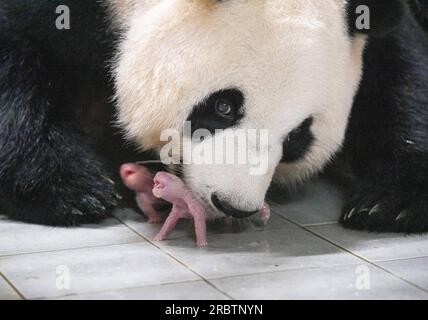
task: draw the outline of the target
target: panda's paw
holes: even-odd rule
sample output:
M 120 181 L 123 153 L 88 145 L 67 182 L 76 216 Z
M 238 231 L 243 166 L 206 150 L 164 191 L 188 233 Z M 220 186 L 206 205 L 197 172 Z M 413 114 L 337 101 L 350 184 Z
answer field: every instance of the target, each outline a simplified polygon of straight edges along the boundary
M 95 175 L 86 177 L 76 177 L 68 179 L 53 179 L 50 183 L 46 183 L 42 189 L 38 190 L 34 193 L 27 194 L 19 193 L 10 193 L 10 188 L 5 189 L 0 187 L 0 210 L 13 219 L 31 223 L 41 224 L 55 226 L 75 226 L 85 224 L 99 223 L 110 215 L 111 211 L 116 207 L 120 199 L 112 180 L 106 176 Z
M 396 188 L 374 184 L 370 185 L 359 186 L 344 206 L 341 219 L 341 223 L 347 228 L 371 231 L 388 232 L 421 233 L 428 232 L 428 194 L 416 192 L 408 192 L 393 190 Z
M 116 183 L 112 178 L 108 169 L 95 155 L 88 152 L 78 159 L 70 159 L 65 170 L 57 171 L 50 181 L 40 192 L 35 198 L 39 200 L 40 210 L 25 210 L 30 212 L 29 219 L 44 224 L 62 226 L 74 226 L 86 224 L 98 223 L 110 216 L 111 212 L 118 204 L 121 198 L 117 191 Z
M 110 215 L 111 211 L 116 207 L 121 199 L 121 196 L 118 194 L 115 181 L 111 178 L 107 172 L 102 170 L 98 167 L 84 176 L 80 175 L 80 178 L 76 179 L 61 191 L 57 204 L 59 213 L 63 212 L 64 223 L 67 225 L 76 225 L 88 223 L 96 223 L 101 221 Z

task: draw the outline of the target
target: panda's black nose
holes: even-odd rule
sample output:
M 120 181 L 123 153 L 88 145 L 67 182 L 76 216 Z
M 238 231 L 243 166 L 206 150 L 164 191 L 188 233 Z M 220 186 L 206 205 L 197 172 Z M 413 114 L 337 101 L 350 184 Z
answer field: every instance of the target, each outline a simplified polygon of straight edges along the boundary
M 211 197 L 211 200 L 213 204 L 216 208 L 224 213 L 228 216 L 229 216 L 240 219 L 249 217 L 258 212 L 259 212 L 259 210 L 251 211 L 246 211 L 240 210 L 235 208 L 227 202 L 220 199 L 218 195 L 214 192 Z

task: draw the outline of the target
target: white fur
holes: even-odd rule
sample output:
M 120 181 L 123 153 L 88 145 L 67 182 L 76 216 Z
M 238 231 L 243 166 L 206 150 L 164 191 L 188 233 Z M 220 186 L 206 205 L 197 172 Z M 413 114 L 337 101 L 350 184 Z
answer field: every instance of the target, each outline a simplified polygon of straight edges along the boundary
M 180 129 L 194 106 L 210 94 L 221 89 L 235 87 L 241 89 L 245 96 L 245 116 L 238 128 L 269 129 L 269 171 L 263 176 L 249 176 L 247 166 L 190 165 L 185 168 L 185 178 L 190 187 L 208 200 L 212 192 L 220 192 L 236 207 L 243 210 L 254 210 L 261 207 L 268 187 L 276 170 L 278 180 L 291 182 L 301 180 L 319 170 L 341 146 L 351 106 L 361 75 L 362 63 L 361 59 L 365 41 L 360 37 L 351 42 L 346 31 L 345 0 L 232 0 L 220 2 L 212 0 L 158 0 L 143 9 L 134 10 L 127 24 L 128 30 L 120 47 L 115 74 L 119 121 L 129 137 L 145 148 L 158 148 L 161 144 L 159 138 L 162 130 L 172 128 Z M 282 154 L 283 138 L 309 116 L 314 116 L 312 131 L 316 139 L 308 154 L 299 163 L 277 166 Z

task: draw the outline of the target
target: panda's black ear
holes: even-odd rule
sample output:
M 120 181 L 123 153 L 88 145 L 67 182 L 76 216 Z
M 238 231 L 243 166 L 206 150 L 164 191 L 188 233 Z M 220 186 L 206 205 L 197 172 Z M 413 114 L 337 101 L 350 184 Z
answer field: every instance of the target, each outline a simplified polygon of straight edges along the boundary
M 383 36 L 393 31 L 398 26 L 405 11 L 405 7 L 404 0 L 349 0 L 347 4 L 347 13 L 349 29 L 351 34 L 360 33 L 376 36 Z

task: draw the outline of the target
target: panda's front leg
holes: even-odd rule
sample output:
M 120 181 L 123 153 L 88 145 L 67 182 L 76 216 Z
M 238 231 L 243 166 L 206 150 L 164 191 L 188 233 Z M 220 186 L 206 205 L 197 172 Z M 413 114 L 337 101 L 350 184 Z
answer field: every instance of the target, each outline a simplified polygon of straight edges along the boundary
M 74 123 L 65 116 L 67 105 L 58 101 L 58 96 L 52 88 L 55 82 L 49 75 L 47 68 L 43 63 L 44 57 L 25 39 L 12 40 L 0 38 L 2 45 L 0 49 L 0 129 L 0 212 L 12 218 L 28 222 L 52 225 L 68 226 L 86 223 L 98 222 L 107 216 L 118 203 L 116 188 L 110 177 L 111 173 L 108 168 L 74 127 Z
M 428 135 L 428 119 L 424 113 L 424 109 L 418 109 L 419 115 L 418 121 L 414 121 L 414 114 L 402 114 L 401 122 L 392 123 L 391 119 L 401 110 L 396 109 L 388 114 L 382 119 L 379 115 L 370 118 L 364 113 L 360 119 L 355 111 L 348 135 L 348 143 L 345 150 L 351 161 L 356 178 L 353 188 L 343 208 L 341 222 L 346 227 L 354 229 L 374 231 L 416 233 L 428 232 L 428 150 L 426 142 Z M 409 110 L 413 107 L 409 105 Z
M 11 160 L 2 164 L 2 169 L 6 168 L 6 172 L 0 174 L 0 206 L 2 213 L 14 219 L 32 223 L 60 226 L 71 226 L 89 223 L 97 223 L 107 217 L 111 211 L 117 204 L 120 196 L 116 192 L 115 182 L 110 177 L 110 172 L 107 167 L 84 141 L 76 134 L 63 126 L 52 124 L 48 124 L 46 135 L 33 130 L 27 132 L 38 142 L 33 144 L 29 141 L 13 145 L 16 151 L 8 154 L 0 153 L 0 159 Z M 19 137 L 24 138 L 24 133 L 17 133 Z M 26 123 L 28 130 L 30 123 Z
M 428 39 L 424 30 L 416 25 L 414 19 L 407 13 L 402 19 L 396 30 L 385 37 L 369 38 L 364 55 L 364 71 L 359 90 L 355 98 L 346 137 L 344 152 L 352 164 L 353 170 L 358 179 L 353 192 L 345 204 L 341 220 L 344 226 L 356 229 L 413 233 L 428 232 L 428 62 Z
M 344 206 L 341 221 L 345 227 L 362 230 L 392 232 L 419 233 L 428 232 L 428 150 L 427 146 L 428 128 L 428 119 L 425 109 L 421 108 L 415 109 L 415 105 L 408 104 L 405 112 L 400 114 L 400 122 L 392 122 L 399 112 L 404 112 L 398 105 L 391 102 L 389 113 L 384 112 L 383 118 L 373 112 L 371 118 L 365 113 L 354 112 L 350 125 L 347 144 L 345 150 L 351 161 L 354 172 L 357 178 L 349 197 Z

